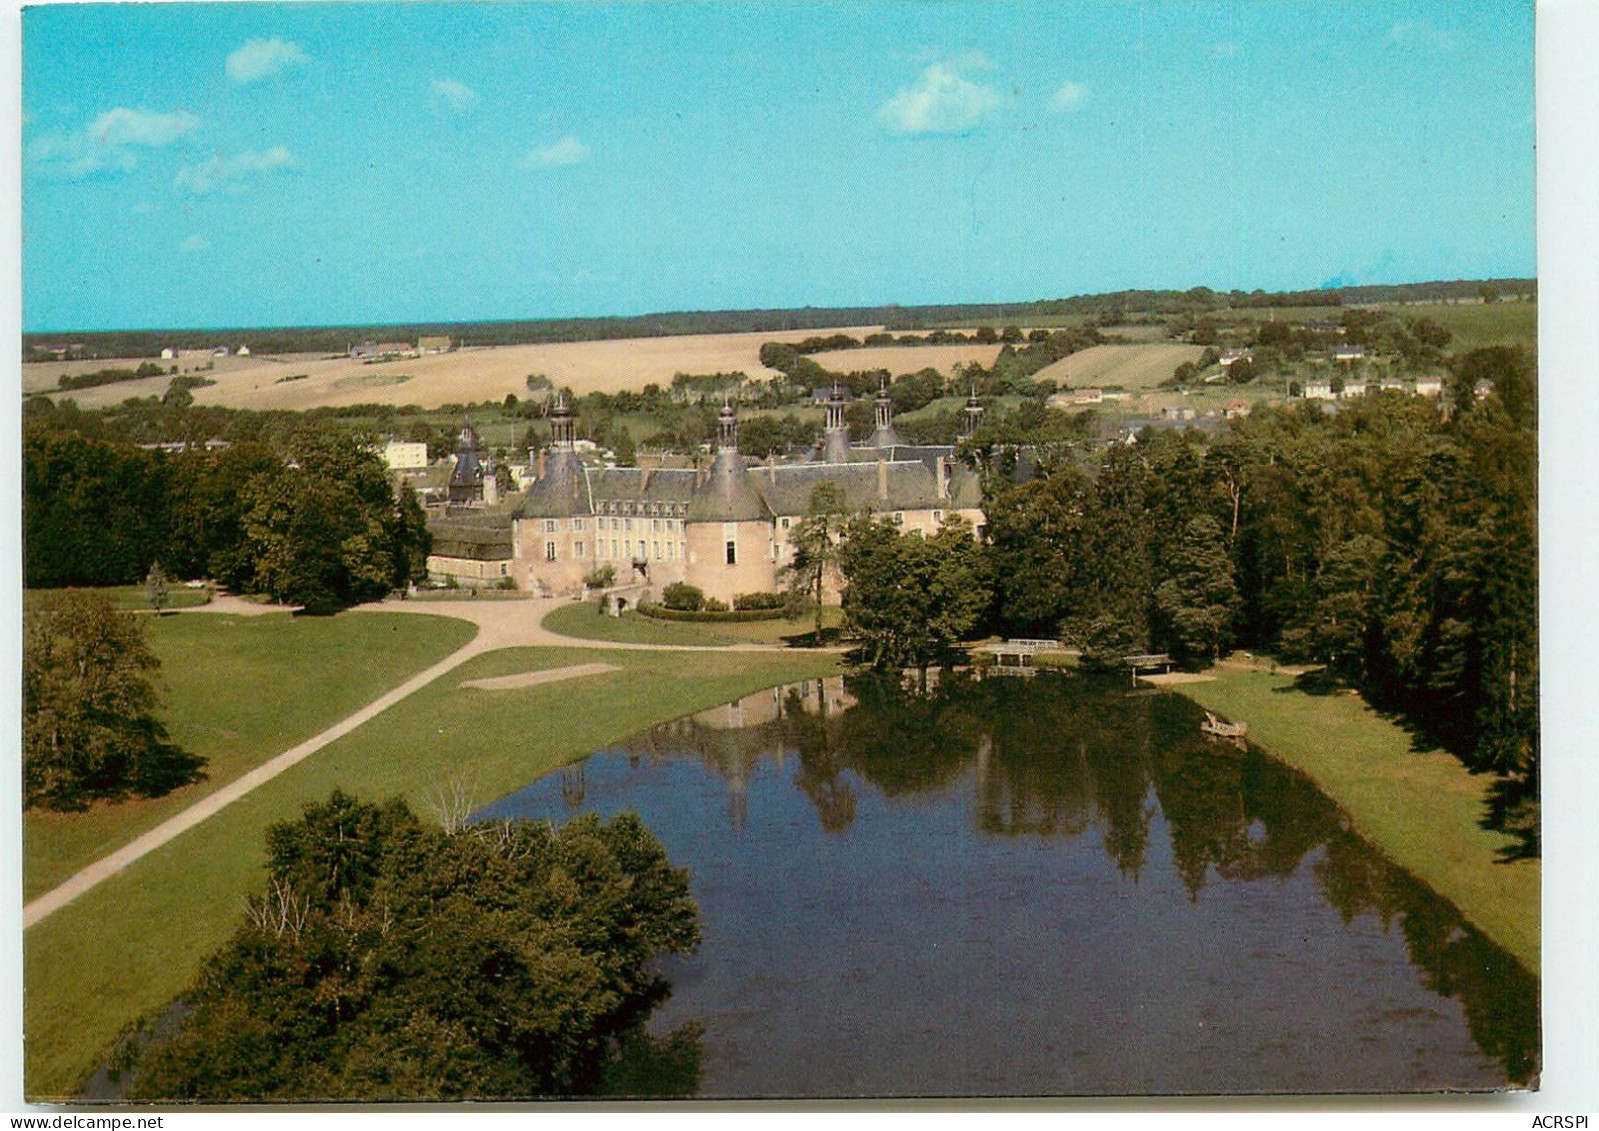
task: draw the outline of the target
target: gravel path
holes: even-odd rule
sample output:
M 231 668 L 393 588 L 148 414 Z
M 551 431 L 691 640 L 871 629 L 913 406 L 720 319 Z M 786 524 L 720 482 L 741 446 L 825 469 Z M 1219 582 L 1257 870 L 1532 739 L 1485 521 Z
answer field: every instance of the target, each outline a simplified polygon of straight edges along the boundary
M 679 648 L 674 646 L 585 640 L 556 634 L 541 627 L 544 616 L 568 601 L 552 598 L 516 600 L 389 601 L 359 606 L 352 613 L 406 613 L 447 616 L 469 621 L 479 628 L 472 641 L 322 732 L 249 771 L 125 845 L 103 857 L 29 903 L 22 909 L 25 930 L 148 854 L 476 655 L 515 646 L 560 646 L 608 650 L 725 651 L 784 651 L 783 645 L 744 643 L 716 648 Z M 266 605 L 222 595 L 206 605 L 178 611 L 180 615 L 209 612 L 257 615 L 288 610 L 284 606 Z M 572 676 L 611 666 L 594 663 L 558 670 Z M 559 678 L 558 673 L 529 673 L 528 675 Z M 527 675 L 504 678 L 527 679 Z

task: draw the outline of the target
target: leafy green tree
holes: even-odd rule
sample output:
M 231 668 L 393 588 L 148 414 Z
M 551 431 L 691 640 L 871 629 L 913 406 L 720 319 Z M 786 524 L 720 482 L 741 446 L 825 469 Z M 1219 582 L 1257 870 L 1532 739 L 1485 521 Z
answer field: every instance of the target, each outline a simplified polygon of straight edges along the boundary
M 630 432 L 627 427 L 623 426 L 615 429 L 612 438 L 617 465 L 623 467 L 633 467 L 636 462 L 636 445 Z
M 167 575 L 158 562 L 153 564 L 145 579 L 144 587 L 147 602 L 158 616 L 162 614 L 171 600 Z
M 96 586 L 140 583 L 151 561 L 168 556 L 169 470 L 160 454 L 80 435 L 30 428 L 25 436 L 23 450 L 23 581 L 27 587 Z
M 1317 574 L 1315 585 L 1316 599 L 1307 634 L 1308 647 L 1313 655 L 1334 670 L 1360 680 L 1366 677 L 1380 580 L 1385 554 L 1383 543 L 1370 535 L 1356 535 L 1335 549 Z
M 310 434 L 298 438 L 296 464 L 278 475 L 251 480 L 244 533 L 255 551 L 254 583 L 276 600 L 315 611 L 326 611 L 381 597 L 395 584 L 399 560 L 410 563 L 410 539 L 401 536 L 401 514 L 382 463 L 344 437 Z
M 158 700 L 152 681 L 160 666 L 138 618 L 116 611 L 103 595 L 72 591 L 25 616 L 23 667 L 23 770 L 25 807 L 79 810 L 95 799 L 120 799 L 131 795 L 158 796 L 201 777 L 204 760 L 167 741 L 167 731 L 154 715 Z
M 999 619 L 1010 634 L 1033 638 L 1057 636 L 1064 622 L 1081 613 L 1084 605 L 1085 521 L 1092 486 L 1081 471 L 1068 466 L 1039 476 L 1012 490 L 998 492 L 986 501 L 987 537 L 996 580 Z
M 557 829 L 544 822 L 495 822 L 461 826 L 453 833 L 422 824 L 400 800 L 374 806 L 335 792 L 325 804 L 308 806 L 301 820 L 269 829 L 266 886 L 249 901 L 245 918 L 183 996 L 191 1011 L 172 1039 L 151 1045 L 134 1069 L 133 1096 L 163 1100 L 496 1099 L 592 1094 L 618 1086 L 623 1053 L 644 1046 L 675 1063 L 674 1075 L 690 1090 L 698 1076 L 697 1034 L 689 1028 L 656 1043 L 643 1032 L 643 1022 L 670 990 L 652 968 L 659 955 L 694 951 L 700 937 L 685 871 L 673 867 L 659 844 L 632 813 L 603 822 L 590 814 Z
M 840 551 L 840 539 L 847 521 L 848 511 L 843 490 L 835 483 L 825 480 L 813 489 L 807 505 L 807 515 L 794 526 L 790 534 L 793 557 L 785 569 L 790 608 L 797 609 L 808 603 L 814 610 L 814 641 L 819 645 L 822 639 L 822 615 L 824 587 L 829 574 L 837 569 Z
M 1231 628 L 1238 604 L 1237 590 L 1222 528 L 1213 517 L 1204 514 L 1189 521 L 1168 565 L 1169 577 L 1156 589 L 1155 600 L 1176 654 L 1186 660 L 1217 659 L 1231 640 Z
M 395 566 L 393 586 L 402 588 L 413 582 L 425 580 L 427 576 L 427 559 L 431 551 L 432 539 L 427 527 L 426 516 L 415 491 L 409 483 L 402 483 L 398 490 L 395 525 L 393 532 L 393 554 Z
M 847 628 L 862 639 L 868 659 L 877 667 L 916 667 L 925 675 L 926 668 L 977 626 L 993 599 L 990 566 L 968 523 L 955 518 L 929 539 L 917 531 L 902 535 L 892 523 L 862 515 L 848 524 L 838 563 L 847 584 L 842 599 Z

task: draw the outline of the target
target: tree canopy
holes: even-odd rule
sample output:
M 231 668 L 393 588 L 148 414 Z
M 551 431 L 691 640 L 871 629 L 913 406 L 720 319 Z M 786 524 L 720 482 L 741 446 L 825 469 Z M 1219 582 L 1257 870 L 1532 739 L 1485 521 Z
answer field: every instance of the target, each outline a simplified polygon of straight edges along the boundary
M 334 1099 L 500 1099 L 642 1089 L 658 1094 L 692 1091 L 698 1079 L 697 1031 L 691 1027 L 659 1040 L 643 1034 L 642 1022 L 669 991 L 651 965 L 658 955 L 694 951 L 700 937 L 686 877 L 634 814 L 604 820 L 588 814 L 557 829 L 545 822 L 491 822 L 446 830 L 422 823 L 400 800 L 375 806 L 335 792 L 326 803 L 307 806 L 302 819 L 269 829 L 266 887 L 250 899 L 245 918 L 182 997 L 188 1012 L 174 1036 L 151 1044 L 136 1064 L 130 1095 L 143 1099 L 238 1101 Z M 640 1083 L 634 1073 L 641 1045 L 649 1058 L 676 1067 L 675 1079 Z
M 949 520 L 930 539 L 919 532 L 902 533 L 890 522 L 863 514 L 849 523 L 839 554 L 839 565 L 846 582 L 842 603 L 847 627 L 862 640 L 865 655 L 874 666 L 928 668 L 951 646 L 973 630 L 987 611 L 993 595 L 988 561 L 969 524 L 958 518 Z
M 71 591 L 25 615 L 23 662 L 24 737 L 23 742 L 24 806 L 81 810 L 92 800 L 161 795 L 202 776 L 204 760 L 168 742 L 166 730 L 153 714 L 158 700 L 152 681 L 160 665 L 136 616 L 117 612 L 103 595 Z

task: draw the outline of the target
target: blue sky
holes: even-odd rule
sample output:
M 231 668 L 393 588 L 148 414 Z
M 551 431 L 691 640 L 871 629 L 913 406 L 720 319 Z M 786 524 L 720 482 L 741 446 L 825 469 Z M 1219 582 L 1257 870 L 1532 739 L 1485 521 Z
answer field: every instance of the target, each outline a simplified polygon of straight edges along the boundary
M 1441 3 L 853 2 L 832 4 L 66 5 L 27 9 L 23 26 L 23 324 L 28 331 L 551 317 L 712 308 L 1022 300 L 1133 287 L 1289 288 L 1535 273 L 1532 4 L 1487 0 Z

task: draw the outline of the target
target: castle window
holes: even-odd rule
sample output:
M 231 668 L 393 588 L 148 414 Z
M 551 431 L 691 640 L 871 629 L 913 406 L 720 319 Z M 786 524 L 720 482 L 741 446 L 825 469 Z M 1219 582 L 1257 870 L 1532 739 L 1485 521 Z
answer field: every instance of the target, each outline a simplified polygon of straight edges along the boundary
M 618 545 L 617 541 L 613 539 L 610 544 L 611 552 L 611 556 L 614 558 L 619 556 L 618 549 Z
M 688 559 L 687 544 L 685 541 L 679 543 L 679 555 L 681 559 L 686 560 Z
M 943 512 L 940 510 L 934 510 L 932 513 L 932 518 L 935 523 L 941 523 L 943 519 Z
M 637 560 L 642 561 L 647 560 L 646 545 L 644 541 L 640 540 L 637 544 Z
M 624 528 L 625 531 L 631 532 L 633 524 L 630 518 L 623 520 Z
M 550 519 L 543 520 L 543 532 L 547 534 L 555 533 L 558 528 L 558 524 L 556 520 Z
M 780 525 L 783 530 L 788 530 L 790 527 L 790 520 L 787 516 L 780 519 Z
M 500 565 L 500 577 L 508 576 L 509 571 L 507 563 L 502 562 Z
M 736 565 L 736 541 L 726 541 L 725 547 L 726 565 Z
M 581 558 L 585 556 L 584 545 L 584 541 L 576 541 L 574 544 L 574 557 Z
M 582 532 L 585 528 L 585 521 L 581 518 L 574 518 L 572 521 L 572 530 L 575 532 Z
M 903 512 L 895 512 L 892 520 L 895 525 L 902 525 L 904 520 L 904 516 Z
M 553 541 L 547 541 L 545 544 L 545 559 L 552 562 L 557 560 L 557 544 Z
M 661 552 L 661 544 L 659 540 L 653 541 L 653 556 L 658 560 L 662 557 Z

